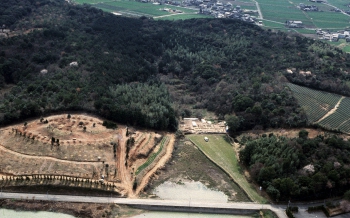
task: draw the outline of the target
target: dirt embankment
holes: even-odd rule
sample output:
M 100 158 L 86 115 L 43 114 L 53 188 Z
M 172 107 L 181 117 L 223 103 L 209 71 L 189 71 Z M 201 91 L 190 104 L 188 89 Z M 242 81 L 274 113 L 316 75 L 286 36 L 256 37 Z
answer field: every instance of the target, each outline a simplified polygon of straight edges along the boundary
M 165 166 L 166 163 L 170 160 L 172 153 L 174 149 L 175 137 L 174 135 L 169 135 L 170 139 L 168 145 L 167 143 L 166 151 L 164 155 L 150 171 L 148 171 L 142 179 L 136 190 L 134 194 L 135 196 L 139 194 L 146 186 L 149 182 L 150 178 L 156 173 L 158 169 L 160 169 Z
M 39 201 L 31 199 L 20 200 L 0 199 L 0 208 L 13 209 L 17 210 L 30 211 L 46 211 L 63 213 L 72 215 L 75 217 L 88 218 L 107 217 L 105 218 L 120 217 L 129 217 L 133 215 L 139 214 L 143 212 L 142 210 L 134 209 L 130 208 L 126 206 L 121 206 L 113 204 L 97 204 L 89 203 L 55 202 Z

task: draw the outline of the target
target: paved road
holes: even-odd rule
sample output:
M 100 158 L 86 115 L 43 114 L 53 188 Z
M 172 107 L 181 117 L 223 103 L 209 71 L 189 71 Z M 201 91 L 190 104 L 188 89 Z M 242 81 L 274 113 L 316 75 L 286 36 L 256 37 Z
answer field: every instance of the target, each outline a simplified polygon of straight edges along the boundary
M 112 203 L 128 205 L 140 205 L 163 206 L 172 206 L 188 208 L 189 207 L 207 208 L 228 209 L 242 209 L 253 210 L 268 209 L 273 211 L 277 214 L 279 218 L 287 218 L 285 212 L 286 205 L 271 205 L 267 204 L 245 203 L 221 203 L 207 202 L 191 201 L 167 200 L 145 199 L 116 198 L 104 197 L 79 196 L 61 195 L 39 194 L 15 193 L 6 193 L 0 192 L 0 198 L 17 199 L 31 199 L 49 201 L 79 202 L 94 203 Z

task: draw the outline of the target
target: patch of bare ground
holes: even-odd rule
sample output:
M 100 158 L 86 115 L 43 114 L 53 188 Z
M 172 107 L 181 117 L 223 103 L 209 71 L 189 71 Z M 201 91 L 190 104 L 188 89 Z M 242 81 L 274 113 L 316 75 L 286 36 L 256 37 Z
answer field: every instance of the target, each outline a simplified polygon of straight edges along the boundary
M 102 119 L 81 114 L 76 114 L 69 116 L 66 114 L 47 117 L 0 129 L 0 175 L 4 175 L 3 179 L 10 181 L 11 176 L 27 176 L 30 180 L 23 182 L 29 184 L 29 181 L 39 182 L 41 184 L 50 176 L 50 185 L 54 185 L 55 183 L 64 184 L 59 176 L 66 176 L 65 178 L 73 179 L 77 183 L 81 184 L 94 183 L 90 186 L 101 188 L 111 191 L 113 186 L 122 196 L 136 196 L 137 194 L 133 188 L 133 182 L 135 179 L 134 171 L 148 160 L 148 157 L 156 152 L 154 149 L 161 138 L 165 135 L 169 135 L 173 138 L 173 134 L 163 133 L 157 134 L 150 131 L 136 131 L 136 133 L 127 134 L 127 130 L 125 126 L 120 126 L 116 129 L 108 129 L 104 126 Z M 163 153 L 155 160 L 160 162 L 160 164 L 152 163 L 155 168 L 164 165 L 164 161 L 168 156 L 162 158 Z M 171 155 L 174 139 L 166 145 L 167 153 L 164 155 Z M 152 173 L 144 172 L 144 175 L 151 176 Z M 97 185 L 99 180 L 105 185 Z
M 0 199 L 0 207 L 3 208 L 20 210 L 29 211 L 46 211 L 63 213 L 72 215 L 75 217 L 88 218 L 107 217 L 105 218 L 119 217 L 124 218 L 139 214 L 145 211 L 137 209 L 132 208 L 125 206 L 113 204 L 98 204 L 88 203 L 56 202 L 38 201 L 34 199 L 13 200 L 7 199 Z

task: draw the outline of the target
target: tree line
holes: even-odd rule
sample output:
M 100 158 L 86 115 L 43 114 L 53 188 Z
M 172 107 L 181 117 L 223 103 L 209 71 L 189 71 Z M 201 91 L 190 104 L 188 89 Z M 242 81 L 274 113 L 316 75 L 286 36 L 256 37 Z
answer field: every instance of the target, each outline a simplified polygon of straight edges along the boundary
M 350 169 L 347 167 L 350 162 L 350 142 L 334 135 L 320 135 L 314 138 L 308 138 L 308 132 L 304 130 L 300 130 L 298 138 L 288 138 L 272 134 L 268 135 L 263 135 L 256 139 L 246 137 L 242 138 L 243 149 L 240 152 L 240 161 L 247 166 L 253 179 L 266 190 L 273 200 L 288 200 L 292 199 L 301 200 L 307 200 L 324 198 L 328 198 L 334 196 L 341 196 L 344 192 L 350 188 L 350 184 L 348 180 L 350 176 Z

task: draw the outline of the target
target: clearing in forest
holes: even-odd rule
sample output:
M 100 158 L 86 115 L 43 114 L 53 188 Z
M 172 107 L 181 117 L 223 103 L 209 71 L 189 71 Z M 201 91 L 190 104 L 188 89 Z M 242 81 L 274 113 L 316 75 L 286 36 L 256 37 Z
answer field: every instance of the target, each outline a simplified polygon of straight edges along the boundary
M 226 135 L 217 134 L 210 135 L 202 134 L 200 135 L 188 135 L 186 136 L 212 161 L 216 164 L 228 174 L 246 193 L 252 201 L 264 203 L 266 202 L 266 199 L 259 194 L 257 189 L 251 184 L 246 180 L 245 176 L 241 174 L 239 165 L 237 159 L 236 153 L 232 145 L 226 140 Z M 207 141 L 203 140 L 206 136 L 209 140 Z
M 136 196 L 147 184 L 148 178 L 170 158 L 173 148 L 174 138 L 173 134 L 134 130 L 123 126 L 113 127 L 113 123 L 109 122 L 111 129 L 106 128 L 106 121 L 90 116 L 78 114 L 70 115 L 65 114 L 47 117 L 0 129 L 0 177 L 0 182 L 2 186 L 24 185 L 28 184 L 33 185 L 51 184 L 85 187 L 117 192 L 124 196 Z M 8 183 L 3 181 L 11 178 L 19 180 L 27 179 L 19 184 Z M 41 180 L 49 180 L 44 182 Z

